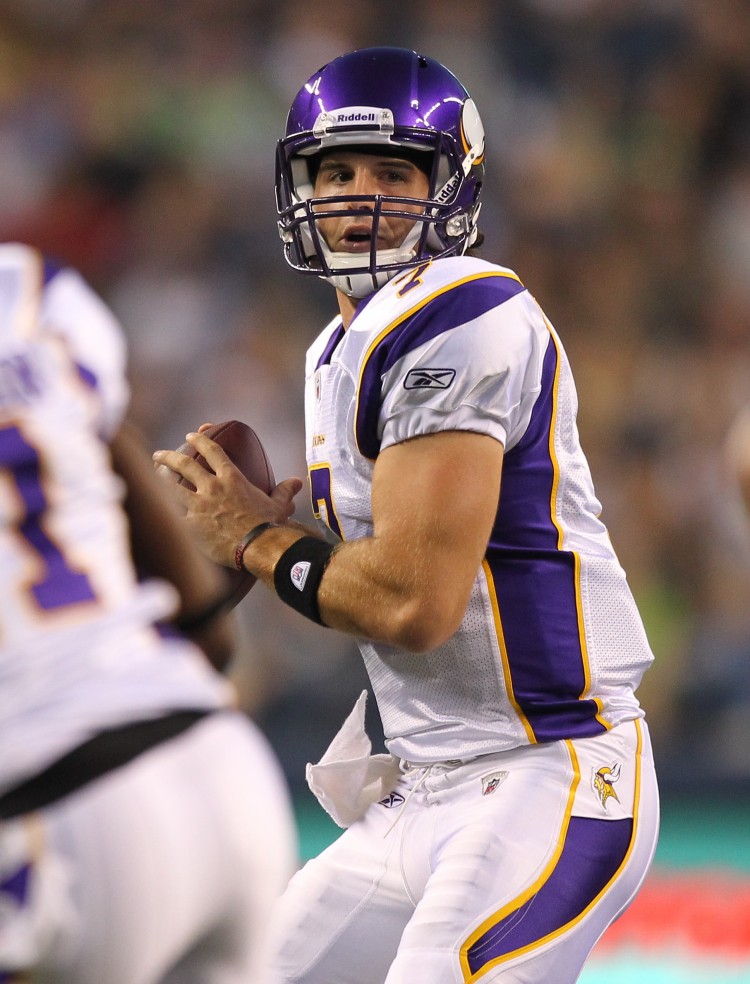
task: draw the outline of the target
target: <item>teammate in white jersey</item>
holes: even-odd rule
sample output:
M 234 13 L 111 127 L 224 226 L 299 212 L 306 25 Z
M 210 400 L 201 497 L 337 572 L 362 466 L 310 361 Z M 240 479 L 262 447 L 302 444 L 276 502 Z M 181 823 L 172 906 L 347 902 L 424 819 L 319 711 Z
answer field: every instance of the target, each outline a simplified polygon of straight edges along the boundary
M 115 319 L 75 272 L 47 265 L 34 250 L 19 244 L 0 244 L 0 909 L 0 981 L 70 984 L 272 984 L 265 954 L 267 911 L 287 882 L 296 860 L 293 820 L 280 770 L 258 730 L 235 708 L 230 684 L 209 662 L 225 663 L 232 639 L 219 602 L 226 589 L 219 570 L 196 548 L 150 467 L 147 453 L 121 422 L 127 399 L 123 338 Z M 205 654 L 187 635 L 202 639 Z
M 155 459 L 187 477 L 198 489 L 177 494 L 211 557 L 230 566 L 236 559 L 306 617 L 358 637 L 384 725 L 388 755 L 370 756 L 361 699 L 320 764 L 307 768 L 310 785 L 346 833 L 294 878 L 277 911 L 277 965 L 283 981 L 313 984 L 441 984 L 478 981 L 559 984 L 575 981 L 595 941 L 634 897 L 650 866 L 658 833 L 658 796 L 648 733 L 635 690 L 652 657 L 639 615 L 606 531 L 576 428 L 577 399 L 570 367 L 557 333 L 515 272 L 465 254 L 479 239 L 477 224 L 484 162 L 484 133 L 477 108 L 460 82 L 439 63 L 407 50 L 377 47 L 340 56 L 310 78 L 294 100 L 277 153 L 277 204 L 285 255 L 293 268 L 328 280 L 336 289 L 340 312 L 309 349 L 306 373 L 307 450 L 313 507 L 330 534 L 324 539 L 283 518 L 301 482 L 287 479 L 270 498 L 251 488 L 204 433 L 189 436 L 218 473 L 211 478 L 185 456 L 159 451 Z

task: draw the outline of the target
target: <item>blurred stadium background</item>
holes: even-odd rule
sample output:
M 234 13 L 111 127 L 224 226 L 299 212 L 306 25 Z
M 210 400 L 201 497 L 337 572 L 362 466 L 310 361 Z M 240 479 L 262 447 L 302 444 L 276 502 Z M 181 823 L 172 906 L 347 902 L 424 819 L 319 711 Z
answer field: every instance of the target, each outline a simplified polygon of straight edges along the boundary
M 305 345 L 334 311 L 329 287 L 288 272 L 277 243 L 273 191 L 274 146 L 295 88 L 330 57 L 355 47 L 381 43 L 414 47 L 443 61 L 456 72 L 478 101 L 488 133 L 488 170 L 483 217 L 486 257 L 516 269 L 557 326 L 571 355 L 581 399 L 580 426 L 607 522 L 646 621 L 657 659 L 640 692 L 651 723 L 663 794 L 663 832 L 654 870 L 636 904 L 602 940 L 582 981 L 682 983 L 750 982 L 750 533 L 722 456 L 727 430 L 750 396 L 750 5 L 744 0 L 334 0 L 322 4 L 289 0 L 0 0 L 0 225 L 3 239 L 21 238 L 77 266 L 120 316 L 130 337 L 134 415 L 153 447 L 177 446 L 203 420 L 247 419 L 267 445 L 278 477 L 304 473 L 301 378 Z M 304 786 L 304 762 L 318 758 L 367 680 L 349 641 L 305 623 L 259 589 L 240 608 L 242 647 L 233 671 L 245 706 L 269 735 L 283 763 L 297 802 L 303 858 L 337 835 Z M 377 746 L 380 723 L 369 721 Z

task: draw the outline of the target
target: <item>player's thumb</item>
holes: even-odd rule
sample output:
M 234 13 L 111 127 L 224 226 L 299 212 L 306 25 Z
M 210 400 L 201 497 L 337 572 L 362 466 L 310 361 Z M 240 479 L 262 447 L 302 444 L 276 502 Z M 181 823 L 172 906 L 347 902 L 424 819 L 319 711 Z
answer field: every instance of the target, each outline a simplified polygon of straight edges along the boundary
M 277 485 L 271 494 L 271 498 L 282 507 L 288 516 L 292 515 L 295 509 L 293 499 L 299 493 L 303 486 L 302 480 L 296 477 L 292 477 L 284 480 Z

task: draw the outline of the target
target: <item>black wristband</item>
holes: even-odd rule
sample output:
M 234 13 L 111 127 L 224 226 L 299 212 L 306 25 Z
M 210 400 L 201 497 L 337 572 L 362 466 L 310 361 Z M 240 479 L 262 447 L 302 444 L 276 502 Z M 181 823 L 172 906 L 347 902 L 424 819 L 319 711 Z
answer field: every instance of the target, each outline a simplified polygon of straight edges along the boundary
M 318 624 L 323 624 L 318 607 L 317 595 L 321 580 L 336 546 L 312 536 L 305 536 L 295 542 L 281 555 L 274 568 L 274 587 L 279 598 L 295 610 Z

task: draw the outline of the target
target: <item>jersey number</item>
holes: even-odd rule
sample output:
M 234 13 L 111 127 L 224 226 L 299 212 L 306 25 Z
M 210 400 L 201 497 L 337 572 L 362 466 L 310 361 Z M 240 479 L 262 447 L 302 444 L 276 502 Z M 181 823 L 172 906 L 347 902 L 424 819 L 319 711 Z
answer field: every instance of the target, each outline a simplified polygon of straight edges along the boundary
M 343 535 L 333 502 L 332 491 L 332 476 L 330 464 L 324 463 L 311 466 L 309 471 L 312 503 L 313 513 L 317 519 L 323 519 L 331 530 L 343 540 Z
M 399 297 L 405 296 L 408 292 L 422 284 L 422 276 L 426 270 L 431 265 L 431 260 L 418 266 L 414 269 L 409 271 L 393 282 L 397 284 L 406 282 L 399 290 L 398 293 Z
M 58 546 L 44 529 L 44 521 L 48 506 L 41 477 L 42 472 L 38 452 L 26 440 L 17 426 L 0 427 L 0 459 L 3 473 L 11 479 L 17 491 L 22 505 L 16 523 L 16 529 L 38 557 L 43 567 L 43 576 L 28 587 L 38 605 L 45 610 L 54 610 L 65 606 L 95 599 L 95 595 L 87 576 L 71 567 Z

